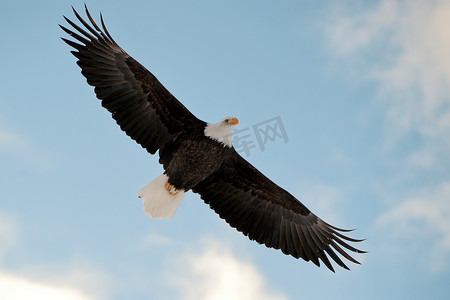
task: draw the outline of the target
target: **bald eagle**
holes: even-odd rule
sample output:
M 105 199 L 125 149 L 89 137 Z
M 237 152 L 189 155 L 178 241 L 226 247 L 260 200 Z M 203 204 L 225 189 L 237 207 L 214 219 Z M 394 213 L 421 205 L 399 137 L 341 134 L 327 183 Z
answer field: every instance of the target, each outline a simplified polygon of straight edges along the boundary
M 70 51 L 78 60 L 78 64 L 89 85 L 94 86 L 96 95 L 103 107 L 107 109 L 123 131 L 151 154 L 155 154 L 159 149 L 159 161 L 163 166 L 165 172 L 139 191 L 138 196 L 143 199 L 143 210 L 153 218 L 164 218 L 171 219 L 186 192 L 190 190 L 198 194 L 222 219 L 252 240 L 271 248 L 280 249 L 284 254 L 310 261 L 320 267 L 319 259 L 334 273 L 329 257 L 342 268 L 349 269 L 337 254 L 354 263 L 360 264 L 344 250 L 360 253 L 365 253 L 351 246 L 346 242 L 362 242 L 343 234 L 350 231 L 332 226 L 318 217 L 292 195 L 274 183 L 239 155 L 232 146 L 231 137 L 233 129 L 238 123 L 238 118 L 227 117 L 217 124 L 210 124 L 198 119 L 184 106 L 158 81 L 156 77 L 123 50 L 113 39 L 106 28 L 100 13 L 101 29 L 95 22 L 85 6 L 87 17 L 90 24 L 85 20 L 72 8 L 82 27 L 63 16 L 73 29 L 69 29 L 60 25 L 63 30 L 78 42 L 62 38 L 65 42 L 77 51 Z

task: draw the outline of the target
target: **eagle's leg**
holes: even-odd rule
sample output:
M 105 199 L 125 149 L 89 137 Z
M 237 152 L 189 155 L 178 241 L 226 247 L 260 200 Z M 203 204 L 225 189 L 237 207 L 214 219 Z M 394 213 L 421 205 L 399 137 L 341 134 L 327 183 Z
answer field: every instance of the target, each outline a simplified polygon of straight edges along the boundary
M 171 185 L 166 185 L 169 179 L 167 175 L 162 174 L 144 187 L 138 192 L 138 197 L 143 200 L 143 210 L 153 218 L 158 219 L 165 218 L 169 220 L 171 219 L 182 200 L 186 192 L 183 189 L 177 190 Z
M 176 195 L 180 192 L 179 191 L 175 189 L 175 187 L 168 182 L 166 182 L 165 186 L 165 190 L 169 192 L 170 195 Z

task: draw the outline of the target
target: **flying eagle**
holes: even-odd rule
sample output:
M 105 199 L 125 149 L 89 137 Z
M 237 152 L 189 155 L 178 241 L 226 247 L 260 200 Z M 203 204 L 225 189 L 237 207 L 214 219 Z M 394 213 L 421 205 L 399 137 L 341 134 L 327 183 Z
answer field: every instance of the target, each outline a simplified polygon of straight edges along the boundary
M 198 194 L 222 219 L 252 240 L 271 248 L 280 249 L 284 254 L 310 261 L 320 267 L 319 259 L 334 273 L 333 267 L 328 257 L 332 258 L 342 268 L 349 269 L 337 254 L 354 263 L 360 264 L 344 250 L 360 253 L 365 253 L 351 246 L 347 242 L 362 242 L 343 234 L 350 231 L 335 227 L 323 221 L 289 193 L 274 183 L 239 155 L 233 147 L 231 141 L 232 130 L 238 123 L 238 118 L 227 117 L 218 123 L 212 124 L 198 119 L 159 82 L 156 77 L 123 50 L 113 39 L 106 28 L 100 13 L 101 29 L 94 21 L 86 6 L 85 9 L 90 25 L 72 8 L 77 19 L 81 22 L 82 27 L 64 17 L 73 28 L 72 30 L 59 26 L 77 42 L 62 38 L 64 42 L 77 50 L 70 52 L 78 59 L 77 63 L 87 80 L 88 84 L 95 87 L 96 96 L 110 113 L 122 130 L 151 154 L 155 154 L 159 149 L 159 161 L 163 166 L 165 172 L 139 191 L 137 196 L 143 199 L 143 210 L 153 218 L 164 218 L 171 219 L 186 192 L 190 190 Z

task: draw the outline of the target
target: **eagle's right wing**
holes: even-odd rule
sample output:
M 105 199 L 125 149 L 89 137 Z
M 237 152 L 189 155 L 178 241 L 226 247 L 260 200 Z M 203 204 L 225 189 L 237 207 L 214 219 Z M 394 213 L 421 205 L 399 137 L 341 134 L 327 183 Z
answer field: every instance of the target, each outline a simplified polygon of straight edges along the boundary
M 170 140 L 182 132 L 198 128 L 203 128 L 205 123 L 197 118 L 186 108 L 158 81 L 156 77 L 130 56 L 116 43 L 108 32 L 101 17 L 102 30 L 94 21 L 86 8 L 86 14 L 91 24 L 89 24 L 73 9 L 75 15 L 85 28 L 84 29 L 65 17 L 66 21 L 75 29 L 71 30 L 59 25 L 62 29 L 81 44 L 62 38 L 68 44 L 77 50 L 71 53 L 78 58 L 77 63 L 80 67 L 89 84 L 95 87 L 95 93 L 102 102 L 102 106 L 110 112 L 123 131 L 148 151 L 153 154 Z

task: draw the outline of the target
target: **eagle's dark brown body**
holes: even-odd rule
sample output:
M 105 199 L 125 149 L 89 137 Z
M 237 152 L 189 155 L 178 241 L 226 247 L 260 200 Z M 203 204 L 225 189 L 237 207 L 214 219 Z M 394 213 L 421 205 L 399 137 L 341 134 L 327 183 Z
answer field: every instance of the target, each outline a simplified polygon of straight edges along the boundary
M 209 176 L 217 171 L 223 164 L 228 164 L 234 150 L 204 135 L 203 131 L 179 137 L 175 142 L 166 144 L 160 151 L 160 163 L 163 164 L 165 171 L 169 178 L 169 182 L 177 189 L 183 189 L 187 191 L 192 189 L 198 184 Z

